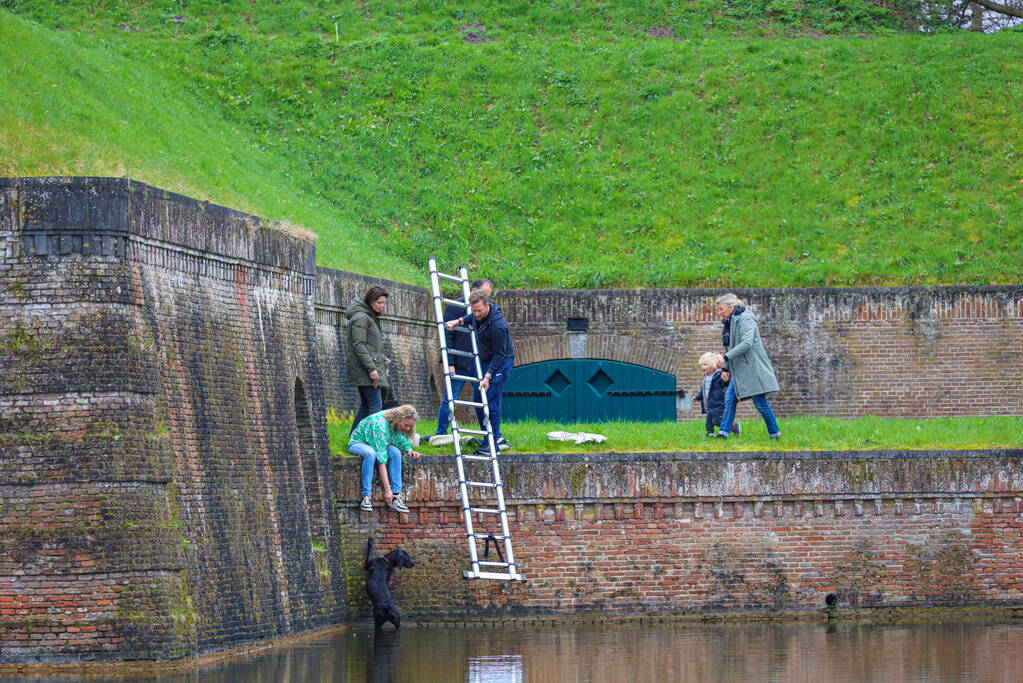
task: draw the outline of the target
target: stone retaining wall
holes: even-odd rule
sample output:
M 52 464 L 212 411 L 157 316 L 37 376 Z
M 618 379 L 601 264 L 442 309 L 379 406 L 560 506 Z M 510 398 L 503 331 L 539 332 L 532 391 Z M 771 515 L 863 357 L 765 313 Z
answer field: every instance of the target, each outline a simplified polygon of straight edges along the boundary
M 516 559 L 527 582 L 464 581 L 467 549 L 452 457 L 425 456 L 414 466 L 408 491 L 409 516 L 378 507 L 371 514 L 358 510 L 354 458 L 335 460 L 336 504 L 342 519 L 342 546 L 349 573 L 350 610 L 364 619 L 367 606 L 356 565 L 371 534 L 383 552 L 401 546 L 412 554 L 417 567 L 402 571 L 395 593 L 405 615 L 412 620 L 442 620 L 742 613 L 805 612 L 822 608 L 827 594 L 837 595 L 840 608 L 925 607 L 943 605 L 1022 605 L 1023 589 L 1023 451 L 977 451 L 520 455 L 505 456 L 502 464 Z
M 346 617 L 324 422 L 323 380 L 317 352 L 312 300 L 315 277 L 312 245 L 262 225 L 260 219 L 121 179 L 15 179 L 0 182 L 0 494 L 0 661 L 59 661 L 179 658 L 337 623 Z

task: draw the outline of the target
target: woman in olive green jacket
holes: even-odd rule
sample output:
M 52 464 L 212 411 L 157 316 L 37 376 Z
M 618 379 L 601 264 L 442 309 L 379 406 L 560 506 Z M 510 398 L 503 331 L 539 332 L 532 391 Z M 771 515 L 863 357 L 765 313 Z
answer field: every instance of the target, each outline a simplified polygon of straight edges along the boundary
M 734 294 L 725 294 L 716 301 L 718 314 L 724 318 L 722 339 L 727 350 L 724 355 L 731 378 L 725 397 L 725 409 L 717 437 L 729 438 L 738 400 L 750 398 L 764 420 L 771 440 L 780 437 L 780 430 L 775 417 L 767 400 L 767 394 L 779 391 L 779 385 L 772 366 L 762 343 L 759 328 L 755 317 Z
M 383 339 L 379 317 L 383 313 L 388 296 L 387 290 L 375 284 L 369 288 L 361 301 L 352 302 L 346 311 L 347 324 L 345 350 L 348 379 L 357 389 L 361 403 L 354 417 L 351 432 L 364 417 L 382 410 L 381 389 L 387 387 L 387 377 L 383 367 L 391 361 L 383 355 Z

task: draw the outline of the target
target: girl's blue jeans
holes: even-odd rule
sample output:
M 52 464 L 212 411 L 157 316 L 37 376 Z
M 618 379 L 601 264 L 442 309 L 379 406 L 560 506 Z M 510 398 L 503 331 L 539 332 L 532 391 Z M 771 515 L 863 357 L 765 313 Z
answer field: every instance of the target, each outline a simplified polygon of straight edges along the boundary
M 734 384 L 730 383 L 726 390 L 724 412 L 719 429 L 719 434 L 730 435 L 735 416 L 738 401 L 735 393 Z M 780 430 L 772 410 L 769 405 L 766 394 L 761 394 L 750 397 L 754 405 L 760 413 L 765 422 L 769 435 L 777 435 Z
M 374 471 L 377 463 L 376 454 L 373 448 L 366 444 L 360 443 L 350 444 L 347 451 L 351 454 L 362 457 L 361 482 L 361 496 L 368 496 L 372 494 L 372 486 Z M 388 460 L 386 465 L 392 492 L 398 496 L 402 491 L 401 453 L 395 446 L 388 446 Z

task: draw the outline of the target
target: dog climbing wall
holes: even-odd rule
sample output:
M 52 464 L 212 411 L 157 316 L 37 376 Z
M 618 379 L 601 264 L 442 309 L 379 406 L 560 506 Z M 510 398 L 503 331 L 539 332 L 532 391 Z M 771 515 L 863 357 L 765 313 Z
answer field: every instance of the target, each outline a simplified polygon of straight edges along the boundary
M 121 179 L 0 180 L 0 525 L 0 660 L 152 659 L 177 658 L 344 621 L 344 588 L 330 488 L 321 371 L 316 351 L 312 302 L 315 272 L 313 244 L 261 226 L 260 219 Z

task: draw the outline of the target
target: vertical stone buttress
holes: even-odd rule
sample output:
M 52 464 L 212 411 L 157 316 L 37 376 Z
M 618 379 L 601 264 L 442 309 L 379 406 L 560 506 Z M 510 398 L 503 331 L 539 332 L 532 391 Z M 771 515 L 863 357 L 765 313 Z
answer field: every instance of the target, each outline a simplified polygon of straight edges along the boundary
M 312 245 L 261 226 L 260 219 L 121 179 L 15 179 L 0 181 L 0 629 L 0 661 L 178 658 L 327 625 L 344 619 L 344 586 L 331 498 L 321 374 L 315 351 L 313 306 L 314 251 Z

